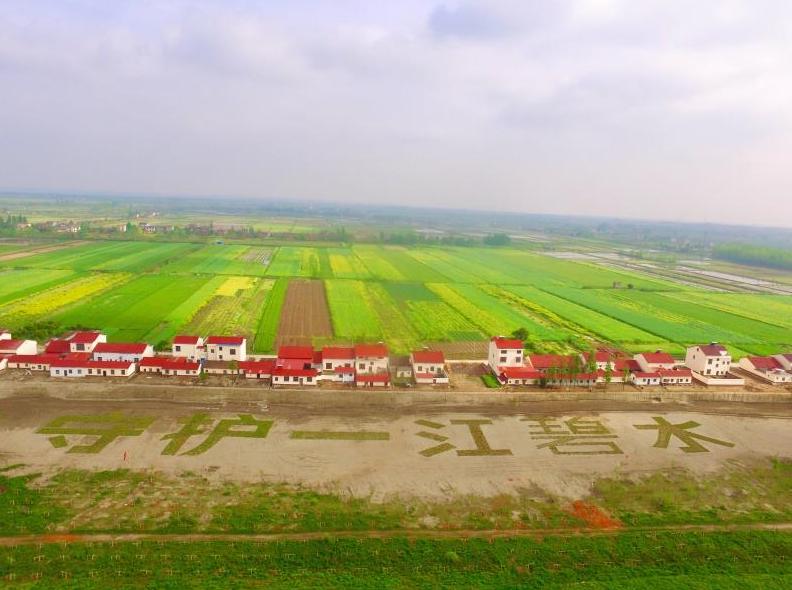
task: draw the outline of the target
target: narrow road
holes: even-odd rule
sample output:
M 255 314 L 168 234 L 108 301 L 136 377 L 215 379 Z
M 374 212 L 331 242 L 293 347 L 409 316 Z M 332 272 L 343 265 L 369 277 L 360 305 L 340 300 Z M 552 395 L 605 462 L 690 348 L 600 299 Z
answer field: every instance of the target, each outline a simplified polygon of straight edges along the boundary
M 618 534 L 665 532 L 725 532 L 748 531 L 792 531 L 792 522 L 776 523 L 728 524 L 678 525 L 643 526 L 624 528 L 617 527 L 604 529 L 586 528 L 563 528 L 519 530 L 461 530 L 449 531 L 405 529 L 378 531 L 347 531 L 261 534 L 168 534 L 146 533 L 71 534 L 65 533 L 0 537 L 0 547 L 65 543 L 99 543 L 148 541 L 193 542 L 218 541 L 255 542 L 318 540 L 331 538 L 340 539 L 381 539 L 402 538 L 427 539 L 524 538 L 554 536 L 602 536 Z

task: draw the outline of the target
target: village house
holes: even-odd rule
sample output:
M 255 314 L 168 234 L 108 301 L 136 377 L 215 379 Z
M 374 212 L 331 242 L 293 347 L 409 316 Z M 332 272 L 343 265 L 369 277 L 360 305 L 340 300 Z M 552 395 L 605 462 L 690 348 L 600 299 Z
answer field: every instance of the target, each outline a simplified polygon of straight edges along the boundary
M 630 374 L 630 381 L 637 386 L 647 386 L 660 385 L 661 381 L 661 376 L 659 372 L 654 372 L 638 371 Z
M 445 361 L 443 352 L 438 350 L 422 350 L 411 352 L 410 359 L 414 377 L 416 382 L 420 384 L 448 384 L 449 380 L 445 366 Z
M 271 381 L 273 386 L 282 385 L 305 385 L 316 386 L 320 375 L 317 365 L 321 366 L 321 358 L 311 346 L 281 346 L 271 374 Z
M 674 369 L 659 369 L 656 373 L 660 375 L 662 385 L 683 385 L 692 383 L 692 371 L 688 369 L 676 368 Z
M 7 338 L 0 339 L 0 355 L 4 356 L 21 355 L 33 355 L 37 354 L 37 343 L 33 340 L 27 340 Z
M 675 368 L 679 363 L 669 354 L 658 350 L 659 351 L 634 354 L 634 360 L 638 363 L 641 372 L 648 373 L 653 373 L 659 370 L 667 370 Z
M 490 368 L 495 375 L 499 375 L 503 367 L 524 367 L 525 361 L 522 341 L 518 339 L 508 339 L 501 336 L 495 336 L 490 339 L 488 351 L 488 364 Z
M 131 377 L 135 372 L 135 364 L 131 362 L 121 361 L 101 361 L 61 359 L 50 363 L 50 376 L 57 377 L 81 377 L 92 376 L 115 377 Z
M 209 336 L 206 340 L 206 359 L 210 361 L 244 361 L 247 359 L 246 348 L 246 339 L 238 336 Z
M 354 347 L 326 347 L 322 349 L 320 357 L 320 364 L 322 372 L 324 378 L 334 382 L 347 383 L 353 383 L 355 375 L 355 351 Z
M 389 357 L 387 348 L 383 343 L 371 345 L 358 345 L 354 347 L 355 357 L 355 367 L 357 373 L 375 374 L 388 373 L 389 369 Z
M 185 358 L 190 361 L 194 362 L 198 362 L 205 357 L 204 339 L 198 336 L 180 335 L 174 338 L 172 345 L 172 356 Z
M 544 374 L 558 375 L 563 374 L 569 375 L 582 372 L 583 365 L 580 363 L 580 359 L 570 355 L 544 354 L 531 354 L 526 357 L 526 364 L 536 370 Z
M 499 381 L 502 385 L 515 386 L 523 386 L 539 384 L 543 378 L 542 373 L 526 365 L 517 367 L 511 366 L 505 366 L 501 367 L 497 377 Z
M 247 378 L 250 379 L 271 379 L 273 370 L 277 362 L 273 360 L 269 360 L 267 361 L 243 361 L 239 363 L 239 372 Z
M 55 354 L 82 353 L 92 353 L 94 349 L 98 344 L 107 342 L 107 336 L 98 331 L 72 331 L 59 338 L 54 338 L 48 341 L 45 347 L 45 352 Z
M 585 387 L 589 388 L 594 387 L 599 380 L 599 375 L 595 372 L 579 372 L 581 373 L 559 374 L 553 376 L 552 373 L 543 373 L 539 383 L 543 381 L 550 387 Z
M 45 371 L 49 372 L 51 362 L 60 360 L 60 355 L 56 354 L 45 354 L 23 355 L 13 355 L 8 358 L 8 368 L 13 369 L 20 369 L 32 371 Z
M 124 361 L 138 363 L 144 358 L 154 356 L 154 351 L 152 345 L 144 343 L 105 343 L 97 344 L 92 353 L 92 359 L 99 361 Z
M 784 370 L 788 371 L 792 371 L 792 352 L 787 354 L 777 354 L 772 357 L 781 365 Z
M 743 369 L 771 383 L 788 383 L 792 382 L 792 373 L 788 372 L 777 358 L 773 357 L 748 356 L 741 359 L 738 364 Z
M 139 364 L 139 371 L 142 373 L 158 373 L 167 376 L 197 376 L 201 374 L 202 367 L 199 362 L 192 361 L 184 357 L 164 357 L 150 356 L 142 358 Z
M 201 363 L 202 369 L 203 372 L 210 375 L 236 375 L 240 374 L 239 363 L 238 361 L 221 361 L 213 360 L 215 361 L 206 360 Z
M 731 368 L 731 362 L 732 358 L 725 346 L 714 343 L 707 345 L 702 345 L 692 346 L 687 349 L 685 363 L 687 367 L 702 375 L 719 377 L 727 375 Z

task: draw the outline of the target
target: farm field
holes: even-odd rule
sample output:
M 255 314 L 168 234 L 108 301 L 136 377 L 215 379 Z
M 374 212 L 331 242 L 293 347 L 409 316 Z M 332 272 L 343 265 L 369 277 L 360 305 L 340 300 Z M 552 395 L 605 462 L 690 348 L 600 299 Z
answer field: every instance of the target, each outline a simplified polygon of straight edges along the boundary
M 314 339 L 330 340 L 333 335 L 332 326 L 323 282 L 315 280 L 292 280 L 288 284 L 280 317 L 276 346 L 287 345 L 310 345 Z
M 90 242 L 0 261 L 0 325 L 18 326 L 22 322 L 54 320 L 64 325 L 84 325 L 105 329 L 114 340 L 154 339 L 157 344 L 179 331 L 237 331 L 250 337 L 252 352 L 272 352 L 282 338 L 306 340 L 310 325 L 318 331 L 312 335 L 315 345 L 384 339 L 398 354 L 432 343 L 472 343 L 484 341 L 491 334 L 508 334 L 520 327 L 528 329 L 530 347 L 537 352 L 565 352 L 602 342 L 633 350 L 665 349 L 678 354 L 691 343 L 717 341 L 727 344 L 735 355 L 771 353 L 792 348 L 792 296 L 716 292 L 645 274 L 596 264 L 590 260 L 566 259 L 514 248 L 401 246 L 358 244 L 345 247 L 170 243 L 150 241 Z M 326 314 L 320 302 L 294 307 L 287 297 L 291 285 L 306 279 L 323 286 Z M 296 310 L 310 310 L 305 325 L 297 326 Z M 234 296 L 220 294 L 223 285 L 240 285 Z M 316 318 L 329 314 L 330 327 L 313 323 Z

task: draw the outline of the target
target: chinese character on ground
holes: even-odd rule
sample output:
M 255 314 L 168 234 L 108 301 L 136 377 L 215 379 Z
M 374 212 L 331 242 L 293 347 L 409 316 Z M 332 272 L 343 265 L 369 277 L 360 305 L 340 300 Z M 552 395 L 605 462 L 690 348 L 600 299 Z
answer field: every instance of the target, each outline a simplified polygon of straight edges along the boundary
M 70 415 L 58 417 L 39 429 L 36 433 L 55 435 L 48 439 L 54 448 L 62 448 L 68 446 L 67 436 L 87 436 L 96 437 L 92 444 L 72 446 L 67 452 L 72 453 L 98 453 L 115 440 L 121 437 L 140 436 L 156 419 L 152 417 L 129 416 L 116 412 L 106 414 L 96 415 Z
M 179 431 L 165 435 L 161 440 L 171 440 L 161 453 L 167 455 L 175 455 L 187 442 L 191 437 L 207 434 L 203 441 L 192 449 L 180 454 L 185 455 L 198 455 L 207 451 L 224 438 L 265 438 L 274 422 L 270 420 L 258 420 L 249 414 L 239 414 L 237 418 L 220 419 L 211 431 L 210 428 L 214 420 L 205 414 L 197 413 L 181 421 L 183 425 Z
M 512 455 L 512 451 L 508 449 L 493 449 L 490 445 L 481 426 L 492 425 L 492 421 L 487 419 L 466 419 L 464 420 L 451 420 L 450 425 L 455 426 L 466 426 L 475 446 L 471 449 L 459 449 L 455 451 L 458 456 L 495 456 Z M 448 442 L 449 437 L 428 431 L 419 431 L 415 435 L 440 443 L 424 449 L 418 452 L 425 457 L 429 457 L 455 449 L 456 446 Z M 436 430 L 443 429 L 447 425 L 427 420 L 418 420 L 416 424 Z
M 600 455 L 623 454 L 623 452 L 612 439 L 619 438 L 598 419 L 577 417 L 562 421 L 555 418 L 540 417 L 538 418 L 525 418 L 521 420 L 529 423 L 529 433 L 532 440 L 544 440 L 548 441 L 536 446 L 540 449 L 547 448 L 556 455 Z
M 635 428 L 641 430 L 657 430 L 658 432 L 656 441 L 653 447 L 667 449 L 672 438 L 678 438 L 685 446 L 680 447 L 683 452 L 692 453 L 709 452 L 709 449 L 697 441 L 703 441 L 726 447 L 735 447 L 734 443 L 724 441 L 693 432 L 689 431 L 702 425 L 694 421 L 688 421 L 678 424 L 672 424 L 664 418 L 659 416 L 652 417 L 656 424 L 648 424 L 634 425 Z

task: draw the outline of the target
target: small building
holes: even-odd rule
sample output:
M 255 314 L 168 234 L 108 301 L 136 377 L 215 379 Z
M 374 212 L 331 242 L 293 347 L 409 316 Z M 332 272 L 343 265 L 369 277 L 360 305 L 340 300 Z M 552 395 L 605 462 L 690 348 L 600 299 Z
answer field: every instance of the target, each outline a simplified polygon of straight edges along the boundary
M 659 351 L 634 354 L 634 359 L 639 365 L 641 372 L 648 373 L 653 373 L 659 370 L 668 370 L 672 369 L 678 365 L 677 361 L 669 354 L 658 350 Z
M 268 361 L 243 361 L 238 364 L 239 372 L 247 378 L 250 379 L 271 379 L 273 370 L 276 363 L 273 359 Z
M 792 374 L 786 370 L 776 357 L 769 357 L 749 356 L 741 359 L 738 364 L 743 369 L 771 383 L 780 384 L 788 383 L 792 382 Z
M 123 361 L 101 361 L 61 359 L 50 363 L 50 375 L 54 377 L 82 377 L 91 376 L 114 377 L 131 377 L 135 372 L 135 363 Z
M 19 355 L 37 355 L 37 343 L 33 340 L 26 340 L 6 338 L 0 340 L 0 355 L 6 356 Z
M 201 363 L 203 372 L 212 375 L 236 375 L 240 374 L 239 362 L 234 360 L 221 361 L 217 360 L 207 360 Z
M 540 371 L 524 365 L 517 367 L 513 367 L 507 366 L 501 367 L 497 378 L 502 385 L 513 386 L 518 386 L 537 385 L 543 380 L 543 375 Z
M 180 335 L 174 338 L 172 345 L 172 356 L 185 358 L 190 361 L 197 362 L 205 358 L 205 354 L 204 339 L 198 336 Z
M 390 375 L 387 373 L 362 373 L 358 372 L 355 376 L 355 384 L 359 387 L 386 387 L 390 386 Z
M 788 371 L 792 371 L 792 353 L 785 354 L 779 354 L 772 356 L 781 366 L 784 370 Z
M 206 340 L 206 359 L 210 361 L 244 361 L 247 359 L 246 350 L 246 338 L 237 336 L 209 336 Z
M 104 361 L 124 361 L 138 363 L 144 358 L 154 356 L 154 351 L 152 345 L 145 343 L 105 343 L 98 343 L 94 348 L 92 354 L 93 360 Z
M 338 368 L 354 368 L 356 359 L 354 347 L 324 347 L 321 352 L 321 367 L 322 371 L 333 372 Z
M 184 357 L 163 357 L 153 356 L 142 358 L 139 364 L 139 369 L 141 373 L 159 373 L 165 376 L 199 376 L 202 368 L 200 362 L 191 361 Z
M 49 372 L 51 363 L 60 359 L 60 355 L 54 354 L 48 354 L 23 355 L 13 355 L 8 357 L 8 369 L 21 369 L 33 371 L 44 371 Z
M 583 387 L 590 388 L 595 386 L 599 379 L 599 375 L 596 371 L 591 373 L 585 372 L 564 374 L 563 373 L 554 375 L 550 373 L 542 373 L 542 377 L 540 381 L 544 380 L 548 387 Z
M 641 386 L 652 386 L 661 384 L 661 376 L 659 372 L 652 372 L 638 371 L 630 374 L 630 380 L 634 385 Z
M 526 364 L 534 369 L 543 373 L 555 373 L 559 374 L 580 372 L 581 366 L 580 359 L 570 355 L 544 354 L 531 354 L 526 357 Z
M 506 367 L 522 367 L 525 363 L 523 343 L 520 339 L 508 339 L 501 336 L 497 336 L 490 339 L 488 351 L 488 364 L 490 368 L 495 375 L 499 375 L 501 368 Z
M 688 369 L 674 368 L 676 369 L 661 369 L 657 371 L 661 378 L 661 385 L 686 385 L 692 383 L 692 371 Z
M 63 339 L 69 343 L 69 351 L 73 353 L 78 353 L 83 352 L 92 353 L 94 349 L 98 344 L 107 342 L 107 336 L 97 331 L 77 331 L 66 335 Z
M 687 348 L 685 362 L 686 366 L 696 373 L 706 377 L 724 377 L 728 375 L 731 369 L 731 364 L 732 358 L 726 347 L 713 342 L 708 345 L 698 345 Z
M 422 350 L 412 352 L 410 356 L 410 361 L 415 380 L 418 384 L 448 384 L 449 380 L 445 365 L 445 361 L 443 352 L 438 350 Z
M 380 374 L 389 372 L 389 357 L 387 348 L 383 343 L 371 345 L 358 345 L 354 347 L 355 355 L 355 366 L 357 374 Z
M 280 364 L 276 363 L 276 366 L 272 370 L 271 376 L 273 386 L 283 385 L 302 386 L 308 385 L 314 386 L 318 383 L 319 371 L 313 368 L 305 368 L 298 363 L 285 361 L 287 362 Z

